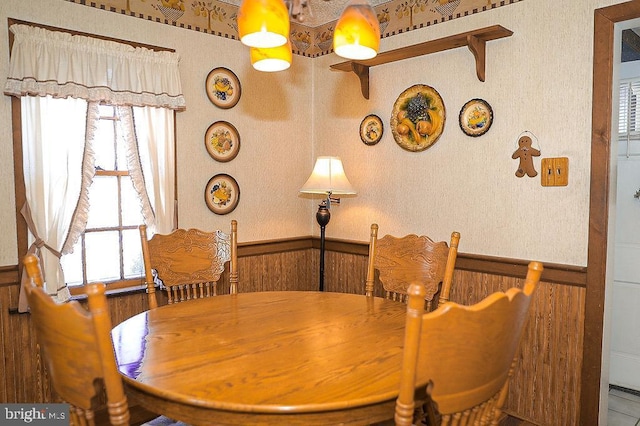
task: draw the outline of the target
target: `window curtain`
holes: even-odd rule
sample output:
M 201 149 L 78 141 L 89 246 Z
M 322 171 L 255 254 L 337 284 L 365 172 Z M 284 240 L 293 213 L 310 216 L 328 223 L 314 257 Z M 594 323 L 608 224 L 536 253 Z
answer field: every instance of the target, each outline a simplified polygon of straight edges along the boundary
M 127 116 L 127 119 L 120 120 L 123 124 L 131 121 L 126 114 L 133 114 L 133 126 L 129 125 L 129 132 L 125 131 L 124 135 L 131 134 L 135 128 L 135 137 L 126 136 L 128 149 L 128 165 L 134 187 L 143 199 L 143 215 L 148 228 L 148 234 L 160 233 L 167 234 L 174 230 L 177 223 L 175 201 L 175 167 L 174 114 L 166 108 L 142 107 L 130 107 L 128 111 L 120 112 L 121 118 Z M 146 203 L 152 211 L 148 211 Z
M 4 91 L 6 95 L 22 96 L 26 95 L 43 96 L 50 95 L 57 98 L 77 98 L 116 105 L 151 106 L 180 110 L 185 110 L 185 101 L 180 84 L 177 53 L 165 51 L 155 51 L 122 43 L 62 32 L 21 24 L 13 24 L 10 29 L 14 35 L 9 71 Z
M 85 139 L 92 140 L 94 127 L 85 125 L 91 120 L 87 108 L 87 102 L 81 99 L 55 99 L 49 96 L 45 97 L 26 96 L 21 98 L 21 109 L 23 128 L 23 162 L 26 202 L 21 211 L 27 223 L 30 232 L 28 252 L 38 254 L 46 281 L 46 291 L 61 303 L 69 298 L 59 260 L 65 250 L 64 245 L 74 218 L 74 228 L 82 232 L 86 224 L 86 209 L 82 212 L 82 205 L 88 205 L 88 195 L 86 191 L 82 194 L 83 177 L 90 181 L 95 173 L 93 166 L 93 152 L 91 143 L 87 144 Z M 26 311 L 26 302 L 22 289 L 18 307 L 21 312 Z M 23 285 L 26 277 L 23 273 Z
M 10 26 L 15 37 L 11 54 L 10 67 L 4 94 L 22 97 L 23 145 L 27 202 L 22 210 L 32 235 L 30 251 L 40 252 L 48 292 L 62 302 L 69 298 L 59 260 L 61 255 L 69 252 L 86 226 L 87 197 L 82 185 L 84 180 L 87 189 L 95 173 L 91 147 L 98 102 L 127 107 L 117 109 L 124 119 L 125 133 L 129 135 L 128 162 L 134 165 L 134 186 L 140 195 L 145 221 L 160 231 L 174 227 L 174 194 L 173 111 L 186 108 L 179 79 L 178 56 L 171 52 L 158 52 L 121 43 L 18 24 Z M 22 289 L 18 311 L 24 312 L 28 309 Z M 141 145 L 137 145 L 136 131 L 140 122 Z M 132 118 L 134 106 L 139 119 Z M 66 102 L 62 109 L 58 102 Z M 156 128 L 156 117 L 160 125 Z

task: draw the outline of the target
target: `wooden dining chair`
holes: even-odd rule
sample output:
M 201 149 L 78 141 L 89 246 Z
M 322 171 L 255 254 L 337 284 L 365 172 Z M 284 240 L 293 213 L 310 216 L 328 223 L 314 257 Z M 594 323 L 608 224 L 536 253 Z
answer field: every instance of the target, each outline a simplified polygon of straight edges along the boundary
M 117 368 L 110 333 L 112 327 L 106 300 L 104 284 L 89 284 L 85 287 L 88 298 L 88 310 L 84 308 L 76 301 L 58 304 L 45 291 L 43 287 L 44 282 L 38 258 L 32 254 L 25 256 L 24 265 L 33 285 L 28 285 L 25 289 L 30 311 L 30 316 L 52 385 L 57 395 L 70 405 L 70 425 L 94 425 L 96 411 L 106 403 L 110 425 L 129 425 L 130 413 L 121 378 Z
M 229 293 L 233 294 L 237 293 L 238 278 L 237 251 L 237 221 L 232 219 L 230 234 L 219 230 L 208 232 L 195 229 L 178 229 L 169 234 L 156 234 L 148 240 L 145 224 L 139 227 L 141 239 L 146 282 L 150 309 L 157 307 L 156 282 L 160 282 L 160 288 L 166 290 L 168 304 L 199 298 L 214 296 L 218 293 L 217 284 L 225 269 L 225 264 L 229 263 Z
M 374 223 L 371 227 L 368 266 L 365 292 L 367 296 L 373 296 L 375 292 L 376 270 L 378 274 L 378 280 L 382 284 L 386 298 L 403 302 L 407 302 L 408 296 L 407 292 L 411 282 L 421 282 L 425 288 L 425 304 L 428 311 L 434 309 L 433 300 L 438 291 L 438 306 L 448 301 L 452 282 L 460 236 L 459 232 L 452 232 L 449 245 L 446 241 L 435 242 L 426 236 L 408 235 L 400 238 L 388 235 L 378 239 L 378 225 Z
M 428 425 L 497 425 L 507 395 L 509 380 L 515 364 L 517 351 L 533 295 L 543 270 L 543 265 L 538 262 L 530 262 L 523 289 L 512 288 L 504 292 L 495 292 L 473 306 L 464 306 L 451 302 L 441 306 L 432 312 L 424 313 L 424 286 L 417 283 L 410 286 L 405 333 L 405 338 L 399 395 L 396 402 L 395 421 L 396 426 L 408 426 L 413 424 L 416 405 L 426 403 L 427 409 Z M 429 378 L 429 382 L 425 389 L 416 388 L 416 377 Z M 415 401 L 416 395 L 426 400 Z

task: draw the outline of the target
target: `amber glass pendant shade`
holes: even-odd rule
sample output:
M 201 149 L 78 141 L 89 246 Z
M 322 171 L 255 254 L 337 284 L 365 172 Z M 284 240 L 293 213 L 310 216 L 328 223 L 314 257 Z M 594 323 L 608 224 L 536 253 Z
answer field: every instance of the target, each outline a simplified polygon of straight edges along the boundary
M 272 48 L 250 48 L 250 57 L 252 65 L 256 70 L 266 72 L 274 72 L 286 70 L 290 67 L 292 60 L 292 47 L 289 41 L 285 45 Z
M 282 46 L 287 42 L 290 30 L 290 26 L 288 10 L 283 0 L 243 0 L 238 12 L 237 24 L 240 41 L 247 46 L 263 48 Z
M 347 5 L 343 11 L 334 31 L 333 42 L 334 51 L 337 55 L 348 59 L 359 60 L 363 60 L 370 59 L 376 56 L 379 50 L 380 40 L 381 34 L 378 20 L 374 11 L 370 4 L 365 0 L 352 0 Z

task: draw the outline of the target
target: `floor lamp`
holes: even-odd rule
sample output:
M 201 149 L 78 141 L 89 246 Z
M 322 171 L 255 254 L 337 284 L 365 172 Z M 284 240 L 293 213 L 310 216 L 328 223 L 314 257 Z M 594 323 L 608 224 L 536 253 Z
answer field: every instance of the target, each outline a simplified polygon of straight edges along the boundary
M 355 195 L 356 193 L 345 175 L 343 166 L 340 158 L 336 157 L 321 156 L 317 158 L 314 168 L 309 178 L 300 190 L 301 193 L 314 194 L 323 194 L 326 198 L 319 204 L 316 219 L 320 227 L 321 232 L 320 237 L 320 259 L 319 282 L 319 290 L 324 292 L 324 263 L 325 241 L 325 229 L 330 220 L 330 212 L 331 202 L 338 203 L 339 199 L 332 196 L 341 195 Z

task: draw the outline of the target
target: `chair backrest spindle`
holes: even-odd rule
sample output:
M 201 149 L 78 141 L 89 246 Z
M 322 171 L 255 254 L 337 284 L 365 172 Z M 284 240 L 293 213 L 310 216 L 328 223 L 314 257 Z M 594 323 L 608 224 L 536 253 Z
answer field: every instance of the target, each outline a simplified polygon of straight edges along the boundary
M 445 273 L 442 284 L 442 287 L 438 302 L 438 307 L 449 301 L 450 294 L 454 271 L 457 256 L 460 237 L 460 233 L 456 232 L 451 233 L 451 238 L 446 265 Z

